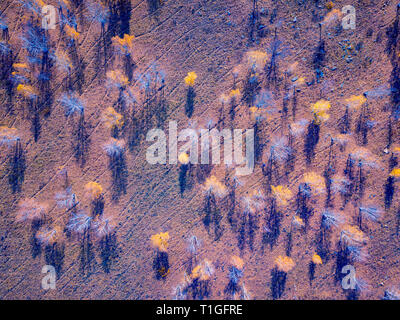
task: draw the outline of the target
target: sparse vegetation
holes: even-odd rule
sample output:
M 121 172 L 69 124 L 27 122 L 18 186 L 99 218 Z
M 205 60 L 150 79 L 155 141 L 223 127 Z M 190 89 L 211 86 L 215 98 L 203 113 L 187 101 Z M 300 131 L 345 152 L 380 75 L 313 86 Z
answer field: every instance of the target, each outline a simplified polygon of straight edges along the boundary
M 399 299 L 399 290 L 386 277 L 400 272 L 394 255 L 400 230 L 400 205 L 398 197 L 400 174 L 400 6 L 385 0 L 373 4 L 386 14 L 380 16 L 365 3 L 357 10 L 356 31 L 344 28 L 340 4 L 332 1 L 294 1 L 285 5 L 257 0 L 230 3 L 150 0 L 134 3 L 128 0 L 59 0 L 46 3 L 41 0 L 3 0 L 0 16 L 0 107 L 1 249 L 5 273 L 0 290 L 1 299 L 82 298 L 147 299 L 168 297 L 172 286 L 174 299 L 353 299 Z M 204 131 L 216 130 L 220 135 L 207 150 L 214 157 L 224 144 L 224 162 L 203 164 L 192 160 L 193 152 L 173 127 L 172 120 L 181 131 L 186 126 L 201 139 Z M 58 291 L 29 290 L 38 266 L 49 265 L 56 267 Z M 254 141 L 246 137 L 245 155 L 254 142 L 254 166 L 250 175 L 240 175 L 238 131 L 254 132 Z M 168 159 L 156 166 L 147 161 L 147 132 L 155 129 Z M 55 29 L 47 29 L 43 7 L 50 4 L 57 8 Z M 345 266 L 357 269 L 353 289 L 344 289 Z M 385 30 L 371 24 L 376 20 Z M 234 139 L 223 132 L 232 131 Z

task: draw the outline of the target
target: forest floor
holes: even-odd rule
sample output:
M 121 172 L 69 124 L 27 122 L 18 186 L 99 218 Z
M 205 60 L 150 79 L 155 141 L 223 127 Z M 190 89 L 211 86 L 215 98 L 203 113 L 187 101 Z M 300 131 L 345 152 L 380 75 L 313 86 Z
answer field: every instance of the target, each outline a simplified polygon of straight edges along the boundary
M 285 255 L 288 235 L 296 208 L 295 197 L 281 209 L 280 233 L 276 243 L 271 246 L 263 241 L 268 210 L 256 214 L 253 221 L 240 232 L 240 214 L 236 208 L 236 223 L 229 223 L 227 199 L 216 199 L 222 219 L 204 225 L 204 188 L 195 175 L 201 165 L 194 165 L 182 194 L 179 185 L 179 165 L 151 165 L 146 160 L 147 143 L 143 136 L 125 153 L 126 173 L 126 190 L 115 200 L 108 156 L 102 149 L 111 134 L 102 121 L 102 110 L 118 101 L 118 92 L 106 87 L 106 72 L 120 65 L 119 57 L 109 55 L 105 68 L 99 64 L 98 54 L 102 49 L 100 41 L 100 24 L 89 17 L 86 2 L 82 1 L 74 8 L 80 34 L 76 51 L 84 67 L 80 76 L 83 83 L 80 97 L 86 103 L 85 116 L 89 144 L 84 166 L 76 161 L 73 148 L 73 129 L 78 118 L 66 118 L 58 99 L 62 95 L 64 76 L 56 73 L 50 85 L 55 98 L 50 115 L 41 118 L 40 136 L 35 143 L 31 130 L 31 121 L 23 99 L 15 95 L 12 108 L 6 107 L 7 93 L 1 88 L 0 124 L 19 129 L 27 165 L 21 190 L 13 192 L 8 182 L 10 149 L 3 146 L 0 157 L 0 299 L 173 299 L 173 289 L 180 283 L 190 264 L 190 255 L 187 250 L 187 240 L 192 234 L 202 240 L 197 259 L 209 259 L 216 270 L 211 277 L 209 299 L 227 299 L 226 289 L 231 255 L 240 256 L 244 262 L 243 282 L 253 299 L 271 299 L 271 271 L 278 256 Z M 367 92 L 378 92 L 368 97 L 369 120 L 375 124 L 368 132 L 366 144 L 355 130 L 360 110 L 355 110 L 351 116 L 351 139 L 343 151 L 336 144 L 333 148 L 335 172 L 345 171 L 348 154 L 358 147 L 368 148 L 379 166 L 366 170 L 362 202 L 385 207 L 385 184 L 389 174 L 390 153 L 384 150 L 388 145 L 388 122 L 391 105 L 390 84 L 393 67 L 391 54 L 387 52 L 388 30 L 395 24 L 397 3 L 393 1 L 334 1 L 334 10 L 350 4 L 356 8 L 356 29 L 339 29 L 340 19 L 322 26 L 322 36 L 325 46 L 325 56 L 321 66 L 323 77 L 316 82 L 315 57 L 319 44 L 319 24 L 329 11 L 325 1 L 282 1 L 258 0 L 259 28 L 250 39 L 252 2 L 248 0 L 164 0 L 158 8 L 150 9 L 150 1 L 131 0 L 128 33 L 135 36 L 132 59 L 135 63 L 131 86 L 140 92 L 136 76 L 149 71 L 155 62 L 165 73 L 164 95 L 167 102 L 167 110 L 161 127 L 167 133 L 168 121 L 177 121 L 179 130 L 190 127 L 205 127 L 209 121 L 218 121 L 221 94 L 228 94 L 233 87 L 234 74 L 239 69 L 238 86 L 242 93 L 245 83 L 246 53 L 252 50 L 268 50 L 273 42 L 276 30 L 282 53 L 277 62 L 277 83 L 269 87 L 277 108 L 281 110 L 285 94 L 285 71 L 297 61 L 296 70 L 287 82 L 291 85 L 294 77 L 303 77 L 306 82 L 296 93 L 296 115 L 292 115 L 293 97 L 289 98 L 287 120 L 280 112 L 262 123 L 261 138 L 264 144 L 262 157 L 257 161 L 253 175 L 241 177 L 236 194 L 237 200 L 256 189 L 267 193 L 267 182 L 261 168 L 268 161 L 269 147 L 274 137 L 288 135 L 287 125 L 295 120 L 312 119 L 309 106 L 322 98 L 331 101 L 330 118 L 320 126 L 319 140 L 311 163 L 307 165 L 303 137 L 296 137 L 293 147 L 296 152 L 294 167 L 288 171 L 283 164 L 279 166 L 277 179 L 296 195 L 304 173 L 312 171 L 322 175 L 329 161 L 330 137 L 339 133 L 338 124 L 345 111 L 344 99 Z M 31 225 L 15 222 L 17 207 L 20 199 L 33 198 L 50 203 L 53 215 L 63 215 L 55 205 L 54 195 L 63 189 L 63 177 L 58 173 L 61 167 L 67 168 L 72 189 L 83 208 L 91 208 L 83 187 L 90 181 L 98 181 L 104 188 L 105 212 L 116 220 L 115 241 L 106 252 L 94 238 L 84 244 L 70 237 L 64 242 L 62 264 L 54 291 L 41 289 L 42 267 L 48 263 L 45 250 L 33 253 Z M 316 267 L 314 281 L 309 281 L 309 264 L 317 246 L 317 236 L 326 195 L 312 198 L 313 215 L 307 232 L 293 232 L 291 257 L 296 265 L 288 274 L 283 299 L 345 299 L 347 294 L 335 277 L 338 232 L 332 233 L 329 257 Z M 368 259 L 355 264 L 357 275 L 368 283 L 369 288 L 361 293 L 361 299 L 380 299 L 386 289 L 400 284 L 400 237 L 397 233 L 399 203 L 397 183 L 393 201 L 379 222 L 366 224 Z M 14 62 L 22 62 L 25 54 L 21 44 L 25 20 L 21 6 L 17 0 L 3 0 L 0 5 L 0 17 L 7 17 Z M 158 280 L 152 264 L 157 252 L 151 247 L 150 236 L 160 232 L 169 232 L 170 237 L 168 249 L 169 274 Z M 183 79 L 191 70 L 197 73 L 193 114 L 190 118 L 185 114 L 187 89 Z M 241 100 L 229 127 L 247 129 L 253 126 L 246 101 Z M 212 166 L 211 172 L 222 182 L 233 178 L 234 170 L 221 164 Z M 352 200 L 341 210 L 351 221 L 357 211 L 357 202 Z M 49 32 L 53 48 L 62 47 L 63 41 L 58 28 Z M 400 144 L 399 121 L 393 122 L 391 147 Z M 343 202 L 337 194 L 330 205 L 339 211 Z

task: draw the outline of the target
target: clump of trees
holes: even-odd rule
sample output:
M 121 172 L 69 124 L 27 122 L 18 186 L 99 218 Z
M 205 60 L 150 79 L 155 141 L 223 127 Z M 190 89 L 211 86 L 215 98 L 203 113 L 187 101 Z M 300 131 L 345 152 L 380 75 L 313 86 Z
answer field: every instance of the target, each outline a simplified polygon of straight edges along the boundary
M 322 260 L 320 256 L 319 255 L 315 253 L 312 257 L 312 258 L 309 264 L 309 276 L 310 286 L 315 277 L 315 269 L 317 265 L 321 265 L 322 264 Z
M 345 219 L 341 213 L 330 209 L 326 209 L 322 212 L 320 226 L 319 230 L 317 234 L 317 253 L 320 257 L 326 261 L 330 258 L 331 242 L 331 237 L 334 230 L 335 229 L 339 230 L 345 221 Z
M 313 119 L 308 126 L 307 131 L 304 147 L 304 152 L 306 155 L 307 164 L 310 164 L 315 154 L 315 148 L 319 141 L 320 125 L 324 122 L 328 120 L 330 116 L 328 112 L 331 107 L 330 101 L 325 100 L 320 100 L 311 105 L 311 110 L 313 117 Z
M 170 270 L 167 250 L 168 248 L 168 242 L 170 237 L 168 232 L 160 232 L 160 233 L 152 235 L 150 239 L 153 247 L 156 249 L 156 256 L 153 261 L 153 267 L 157 279 L 164 279 L 169 274 Z
M 270 285 L 272 297 L 275 300 L 281 298 L 284 292 L 286 284 L 287 278 L 287 273 L 294 268 L 295 264 L 292 258 L 285 256 L 278 256 L 275 260 L 275 265 L 271 272 L 271 285 Z
M 94 181 L 89 181 L 85 186 L 85 190 L 88 196 L 88 197 L 92 203 L 92 216 L 95 217 L 103 214 L 104 206 L 103 188 L 100 184 Z
M 118 138 L 119 130 L 121 130 L 124 124 L 124 122 L 123 115 L 119 113 L 112 107 L 107 107 L 103 112 L 103 120 L 105 124 L 111 131 L 111 136 L 114 138 Z
M 254 105 L 255 98 L 257 94 L 261 88 L 261 80 L 262 82 L 261 74 L 263 74 L 263 70 L 266 64 L 267 59 L 267 55 L 265 51 L 260 51 L 254 50 L 256 51 L 249 51 L 247 54 L 246 68 L 247 66 L 246 75 L 243 91 L 243 99 L 248 105 L 250 107 Z
M 244 270 L 244 260 L 237 256 L 232 256 L 231 258 L 229 272 L 228 277 L 229 281 L 224 291 L 228 299 L 232 299 L 238 296 L 238 295 L 243 297 L 248 295 L 246 288 L 240 282 L 243 276 Z
M 126 193 L 127 179 L 127 173 L 125 155 L 125 141 L 121 139 L 118 140 L 112 137 L 103 147 L 105 151 L 109 158 L 109 169 L 111 170 L 113 187 L 113 193 L 112 197 L 116 200 L 119 199 L 120 195 Z
M 228 191 L 226 186 L 221 182 L 213 175 L 206 179 L 203 186 L 204 194 L 204 209 L 205 215 L 203 219 L 203 223 L 209 232 L 210 225 L 213 224 L 214 226 L 214 235 L 216 241 L 221 237 L 223 232 L 223 228 L 221 225 L 222 215 L 220 207 L 221 201 L 223 199 L 227 196 Z
M 152 63 L 148 71 L 137 76 L 137 80 L 141 88 L 142 93 L 144 97 L 142 114 L 143 120 L 142 127 L 139 127 L 140 130 L 151 125 L 155 122 L 157 126 L 161 126 L 164 122 L 167 116 L 168 106 L 165 96 L 165 73 L 157 63 Z
M 255 233 L 258 228 L 258 217 L 265 207 L 265 198 L 262 192 L 259 190 L 253 189 L 249 193 L 242 197 L 240 204 L 238 223 L 238 244 L 240 249 L 243 250 L 246 245 L 246 239 L 250 249 L 253 250 L 254 246 Z
M 75 140 L 73 144 L 74 151 L 75 157 L 78 163 L 83 167 L 86 162 L 86 154 L 87 156 L 90 141 L 86 126 L 85 116 L 84 109 L 85 111 L 85 106 L 83 102 L 77 95 L 75 92 L 69 92 L 63 94 L 59 100 L 59 103 L 64 107 L 65 111 L 65 116 L 69 118 L 74 116 L 75 114 L 79 116 L 79 119 L 75 125 L 74 133 L 73 133 Z
M 197 74 L 193 71 L 192 72 L 188 72 L 187 76 L 184 79 L 185 85 L 188 87 L 186 99 L 186 103 L 185 110 L 186 114 L 189 118 L 192 116 L 194 108 L 194 100 L 196 95 L 194 89 L 195 82 L 197 78 Z

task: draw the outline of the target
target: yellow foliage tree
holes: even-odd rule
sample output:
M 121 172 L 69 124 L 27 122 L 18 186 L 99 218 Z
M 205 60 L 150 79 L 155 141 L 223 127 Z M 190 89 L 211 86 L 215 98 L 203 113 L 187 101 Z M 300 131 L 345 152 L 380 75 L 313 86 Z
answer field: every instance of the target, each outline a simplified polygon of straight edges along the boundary
M 320 256 L 319 255 L 315 253 L 312 257 L 312 262 L 315 264 L 320 264 L 318 265 L 322 264 L 322 260 Z
M 330 1 L 326 3 L 326 7 L 329 11 L 330 10 L 334 7 L 334 3 L 331 1 Z
M 75 28 L 70 26 L 67 23 L 65 26 L 65 32 L 67 36 L 76 41 L 79 39 L 80 34 Z
M 235 98 L 236 99 L 240 97 L 240 90 L 238 89 L 232 89 L 229 94 L 229 95 L 231 98 Z
M 31 99 L 33 99 L 37 97 L 37 92 L 31 85 L 19 84 L 18 84 L 17 88 L 17 92 L 24 96 L 25 97 Z
M 87 192 L 91 199 L 95 200 L 99 198 L 102 194 L 103 190 L 102 186 L 98 183 L 93 181 L 86 183 L 85 188 L 86 192 Z
M 295 265 L 293 259 L 287 256 L 278 256 L 275 260 L 275 267 L 280 271 L 282 271 L 286 273 L 293 269 L 293 268 Z
M 119 87 L 124 87 L 128 85 L 129 81 L 128 77 L 127 77 L 119 70 L 110 70 L 112 71 L 108 71 L 107 74 L 106 73 L 108 79 Z
M 232 265 L 239 270 L 243 270 L 244 264 L 244 260 L 239 257 L 235 255 L 233 257 L 232 255 L 231 261 Z
M 185 78 L 184 79 L 186 85 L 190 87 L 193 87 L 195 83 L 195 81 L 197 78 L 197 74 L 194 72 L 189 72 Z
M 257 69 L 255 70 L 261 71 L 264 67 L 266 63 L 267 59 L 267 55 L 266 52 L 257 50 L 253 50 L 255 51 L 249 51 L 247 54 L 247 62 L 250 68 L 251 67 L 255 67 Z
M 325 192 L 325 187 L 326 187 L 324 178 L 316 173 L 314 172 L 309 172 L 304 174 L 303 178 L 303 182 L 307 184 L 311 189 L 313 193 L 317 195 L 318 194 Z
M 225 185 L 219 181 L 218 180 L 214 175 L 213 175 L 206 179 L 206 180 L 204 184 L 204 188 L 206 192 L 210 192 L 219 197 L 222 197 L 226 195 L 227 191 L 227 189 Z
M 358 96 L 353 95 L 349 98 L 345 99 L 346 104 L 350 109 L 357 110 L 368 100 L 362 95 L 358 95 Z
M 338 9 L 333 9 L 327 13 L 323 21 L 324 26 L 325 25 L 329 25 L 332 24 L 336 21 L 342 16 L 342 12 Z
M 13 66 L 14 69 L 21 69 L 28 70 L 29 68 L 27 64 L 25 63 L 14 63 Z
M 122 53 L 126 55 L 131 53 L 131 51 L 133 48 L 133 41 L 135 37 L 133 35 L 125 34 L 124 34 L 123 38 L 121 38 L 118 36 L 113 37 L 112 39 L 112 43 L 121 50 Z
M 305 225 L 304 221 L 303 220 L 303 219 L 296 215 L 293 218 L 292 222 L 292 226 L 295 228 L 300 229 L 304 227 Z
M 271 185 L 271 187 L 272 193 L 274 197 L 280 205 L 287 205 L 288 201 L 293 197 L 293 195 L 290 189 L 281 185 L 276 186 L 276 187 Z
M 340 239 L 344 244 L 349 245 L 358 245 L 363 244 L 366 240 L 366 238 L 364 234 L 358 227 L 349 225 L 344 225 L 341 231 Z
M 396 178 L 400 177 L 400 168 L 395 168 L 391 171 L 390 175 L 391 177 L 395 177 Z
M 162 233 L 162 232 L 158 234 L 156 234 L 151 236 L 151 240 L 153 247 L 154 247 L 160 251 L 162 252 L 166 252 L 167 250 L 168 245 L 168 241 L 170 237 L 168 232 Z
M 198 279 L 204 281 L 208 280 L 214 271 L 212 266 L 210 262 L 206 259 L 202 262 L 202 263 L 198 265 L 192 270 L 191 277 L 193 279 Z
M 322 99 L 311 105 L 311 111 L 314 117 L 314 122 L 319 125 L 324 122 L 328 120 L 330 116 L 328 112 L 331 107 L 331 105 L 329 101 L 325 100 Z
M 15 141 L 19 138 L 18 134 L 18 130 L 15 128 L 10 128 L 6 126 L 0 126 L 0 145 L 4 144 L 8 144 L 11 142 Z
M 123 116 L 119 113 L 112 107 L 107 107 L 103 113 L 103 120 L 108 128 L 112 129 L 116 127 L 120 129 L 121 129 L 124 123 L 123 118 Z
M 189 155 L 185 152 L 183 152 L 179 154 L 178 159 L 178 160 L 180 163 L 185 165 L 189 163 Z

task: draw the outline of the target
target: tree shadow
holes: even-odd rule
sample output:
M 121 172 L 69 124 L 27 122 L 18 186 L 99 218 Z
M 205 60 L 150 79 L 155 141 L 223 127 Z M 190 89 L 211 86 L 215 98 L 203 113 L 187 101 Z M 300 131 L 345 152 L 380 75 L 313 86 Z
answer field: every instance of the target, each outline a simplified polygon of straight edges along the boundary
M 35 143 L 36 142 L 37 142 L 39 138 L 41 132 L 40 113 L 39 104 L 38 104 L 36 99 L 32 100 L 29 100 L 28 104 L 29 104 L 28 108 L 31 122 L 31 131 L 33 135 Z
M 130 34 L 130 23 L 132 7 L 130 0 L 117 0 L 115 1 L 111 0 L 107 0 L 109 7 L 109 11 L 110 11 L 108 27 L 107 33 L 112 37 L 116 35 L 123 39 L 124 34 Z
M 240 289 L 240 287 L 237 282 L 236 282 L 231 279 L 228 283 L 224 289 L 224 294 L 226 295 L 227 299 L 227 300 L 231 300 Z
M 188 173 L 190 172 L 189 167 L 191 165 L 187 164 L 181 164 L 179 168 L 179 183 L 180 193 L 182 197 L 187 185 L 187 181 Z
M 75 72 L 72 77 L 71 84 L 74 88 L 74 89 L 78 91 L 81 96 L 82 92 L 83 94 L 82 89 L 85 82 L 85 73 L 86 65 L 84 62 L 83 58 L 79 57 L 78 53 L 78 49 L 77 45 L 75 41 L 73 41 L 73 42 L 70 46 L 71 58 L 73 66 Z
M 332 182 L 332 176 L 334 175 L 335 171 L 334 163 L 333 146 L 333 139 L 331 139 L 331 143 L 329 149 L 329 151 L 328 162 L 323 174 L 325 181 L 326 192 L 325 207 L 332 207 L 332 188 L 331 190 Z
M 127 178 L 128 172 L 127 174 L 127 169 L 126 165 L 125 156 L 123 152 L 119 152 L 121 153 L 111 155 L 110 157 L 109 168 L 112 173 L 112 184 L 113 188 L 112 193 L 112 200 L 118 200 L 122 194 L 126 194 Z
M 220 209 L 217 204 L 216 201 L 215 197 L 213 193 L 210 193 L 205 196 L 204 209 L 204 211 L 205 215 L 203 219 L 203 223 L 209 234 L 210 232 L 210 226 L 213 225 L 214 227 L 214 240 L 216 241 L 220 239 L 223 233 L 223 226 L 221 226 L 222 216 Z
M 0 63 L 2 67 L 0 73 L 0 82 L 2 86 L 5 90 L 7 95 L 7 111 L 11 109 L 12 107 L 12 101 L 14 94 L 14 87 L 12 79 L 13 65 L 14 60 L 13 53 L 12 49 L 7 47 L 6 51 L 1 50 L 0 59 Z
M 274 199 L 271 201 L 271 205 L 269 210 L 269 214 L 267 215 L 266 222 L 264 229 L 263 240 L 263 244 L 269 244 L 271 251 L 273 248 L 277 243 L 280 233 L 280 229 L 282 217 L 282 215 L 277 209 L 276 202 Z
M 366 178 L 364 175 L 362 162 L 360 161 L 359 161 L 356 179 L 355 182 L 355 187 L 354 191 L 357 195 L 358 200 L 360 200 L 363 198 L 365 190 L 365 184 Z
M 392 25 L 387 27 L 386 31 L 387 37 L 386 51 L 387 55 L 392 54 L 392 60 L 396 60 L 395 54 L 395 50 L 397 46 L 397 44 L 399 40 L 399 29 L 400 31 L 399 24 L 399 18 L 400 8 L 397 6 L 396 18 Z
M 168 253 L 159 251 L 158 250 L 155 259 L 154 257 L 153 264 L 153 269 L 155 272 L 155 276 L 157 280 L 165 279 L 169 272 L 169 264 Z
M 347 134 L 350 132 L 351 124 L 351 120 L 349 112 L 349 108 L 350 107 L 346 106 L 345 112 L 342 118 L 339 120 L 338 124 L 339 130 L 341 134 Z
M 263 152 L 264 146 L 264 140 L 261 135 L 262 135 L 262 131 L 260 128 L 260 123 L 257 121 L 256 121 L 253 126 L 254 132 L 254 145 L 255 161 L 257 164 L 261 160 Z
M 310 284 L 311 286 L 312 282 L 315 278 L 315 267 L 316 267 L 315 263 L 311 261 L 309 264 L 308 271 L 308 275 Z
M 258 228 L 258 220 L 255 214 L 247 213 L 242 213 L 241 218 L 241 219 L 238 231 L 238 246 L 241 251 L 245 249 L 246 243 L 246 239 L 250 250 L 253 251 L 254 249 L 254 243 L 255 233 Z
M 119 256 L 119 251 L 118 247 L 117 238 L 115 234 L 111 234 L 105 236 L 101 238 L 100 243 L 100 248 L 101 252 L 100 254 L 102 262 L 101 265 L 104 271 L 104 272 L 109 273 L 112 264 Z
M 129 117 L 128 131 L 127 133 L 128 137 L 128 141 L 129 151 L 133 151 L 134 147 L 138 145 L 142 132 L 144 132 L 143 128 L 143 124 L 141 120 L 137 117 L 134 110 L 133 111 L 130 118 Z
M 94 248 L 89 230 L 86 230 L 82 235 L 81 239 L 80 240 L 80 252 L 79 256 L 80 264 L 80 270 L 83 275 L 86 271 L 88 275 L 94 270 L 94 265 L 92 264 L 96 263 L 95 256 Z
M 316 239 L 316 253 L 325 261 L 329 259 L 330 257 L 330 248 L 331 244 L 330 242 L 330 238 L 332 231 L 329 229 L 324 227 L 322 217 L 321 222 L 321 223 Z
M 105 31 L 105 27 L 103 23 L 101 26 L 101 31 L 98 39 L 96 43 L 96 49 L 94 54 L 95 64 L 94 63 L 95 71 L 94 78 L 96 78 L 98 74 L 101 70 L 103 70 L 105 75 L 107 67 L 107 62 L 108 60 L 111 56 L 111 52 L 110 48 L 112 43 L 111 38 L 107 32 Z
M 52 69 L 53 65 L 52 61 L 49 57 L 49 53 L 45 52 L 42 57 L 41 70 L 38 78 L 39 92 L 38 107 L 39 105 L 39 113 L 44 115 L 46 117 L 50 116 L 51 111 L 51 107 L 53 103 L 54 99 L 54 91 L 51 87 L 52 73 Z
M 162 5 L 162 0 L 146 0 L 148 5 L 148 10 L 149 14 L 151 14 L 158 10 Z
M 307 132 L 307 133 L 305 137 L 304 152 L 306 156 L 306 161 L 308 165 L 312 163 L 311 162 L 315 155 L 315 148 L 318 143 L 319 139 L 320 126 L 313 121 L 308 125 Z
M 323 77 L 322 68 L 323 68 L 326 54 L 325 46 L 325 42 L 322 37 L 322 25 L 323 24 L 319 23 L 319 32 L 320 34 L 319 39 L 318 46 L 317 46 L 313 56 L 313 64 L 315 71 L 317 83 L 319 83 L 321 78 Z
M 88 152 L 90 142 L 89 135 L 87 132 L 85 119 L 84 114 L 82 111 L 78 124 L 76 126 L 74 136 L 75 139 L 73 147 L 74 151 L 75 158 L 76 160 L 80 165 L 82 167 L 85 165 L 86 161 L 86 156 Z
M 363 105 L 357 122 L 355 131 L 358 135 L 358 139 L 360 143 L 364 145 L 368 144 L 369 119 L 370 117 L 369 112 L 366 106 Z
M 196 94 L 193 87 L 191 86 L 188 87 L 186 102 L 185 108 L 185 112 L 188 118 L 189 118 L 192 116 L 194 109 L 194 100 L 196 96 Z
M 270 60 L 269 64 L 265 66 L 266 78 L 267 82 L 267 86 L 273 85 L 276 87 L 278 83 L 278 73 L 279 75 L 278 66 L 278 60 L 280 56 L 282 53 L 280 47 L 282 42 L 278 40 L 277 32 L 277 28 L 275 28 L 274 33 L 274 38 L 272 42 L 269 50 L 270 52 Z
M 344 266 L 348 265 L 350 261 L 349 251 L 347 247 L 342 245 L 342 241 L 339 241 L 337 247 L 336 259 L 335 274 L 335 282 L 341 282 L 344 276 L 344 274 L 342 274 L 342 270 Z
M 41 220 L 33 220 L 31 224 L 31 228 L 30 237 L 29 241 L 31 246 L 31 252 L 32 258 L 36 258 L 36 257 L 41 255 L 42 248 L 41 245 L 40 241 L 36 238 L 36 234 L 39 230 L 42 225 L 43 225 L 43 221 Z
M 9 171 L 8 180 L 11 187 L 13 193 L 21 191 L 22 186 L 25 176 L 26 164 L 25 153 L 22 148 L 21 141 L 18 139 L 15 145 L 13 153 L 9 160 Z
M 92 216 L 94 217 L 102 215 L 104 210 L 104 198 L 102 194 L 101 196 L 92 201 Z
M 53 244 L 46 245 L 44 255 L 45 253 L 45 260 L 47 264 L 53 266 L 55 269 L 57 277 L 58 279 L 61 272 L 64 261 L 64 256 L 65 256 L 64 252 L 65 248 L 64 244 L 53 243 Z
M 287 277 L 287 273 L 280 271 L 279 271 L 276 267 L 272 269 L 271 274 L 271 281 L 270 288 L 273 300 L 280 299 L 285 289 L 286 281 Z
M 188 295 L 191 295 L 194 300 L 202 300 L 205 298 L 209 297 L 209 296 L 211 292 L 211 288 L 210 281 L 208 280 L 201 280 L 197 278 L 193 279 L 192 283 L 188 286 L 187 291 Z
M 394 194 L 394 177 L 390 176 L 389 176 L 385 184 L 384 196 L 385 204 L 385 208 L 388 209 L 390 208 L 393 200 Z
M 237 226 L 237 219 L 235 214 L 236 202 L 236 190 L 234 187 L 230 187 L 229 190 L 227 207 L 228 207 L 227 219 L 233 230 L 236 230 Z
M 255 67 L 251 67 L 248 71 L 244 85 L 242 98 L 250 108 L 252 106 L 254 105 L 254 101 L 256 96 L 260 90 L 260 83 L 258 77 L 258 73 Z
M 313 207 L 309 206 L 309 202 L 311 191 L 310 187 L 306 184 L 305 185 L 304 183 L 299 186 L 299 190 L 297 194 L 296 203 L 296 214 L 304 221 L 305 227 L 305 231 L 307 231 L 309 227 L 309 219 L 313 216 L 314 212 Z
M 135 68 L 135 64 L 132 59 L 131 54 L 126 54 L 123 59 L 124 65 L 124 70 L 129 82 L 133 79 L 133 72 Z

